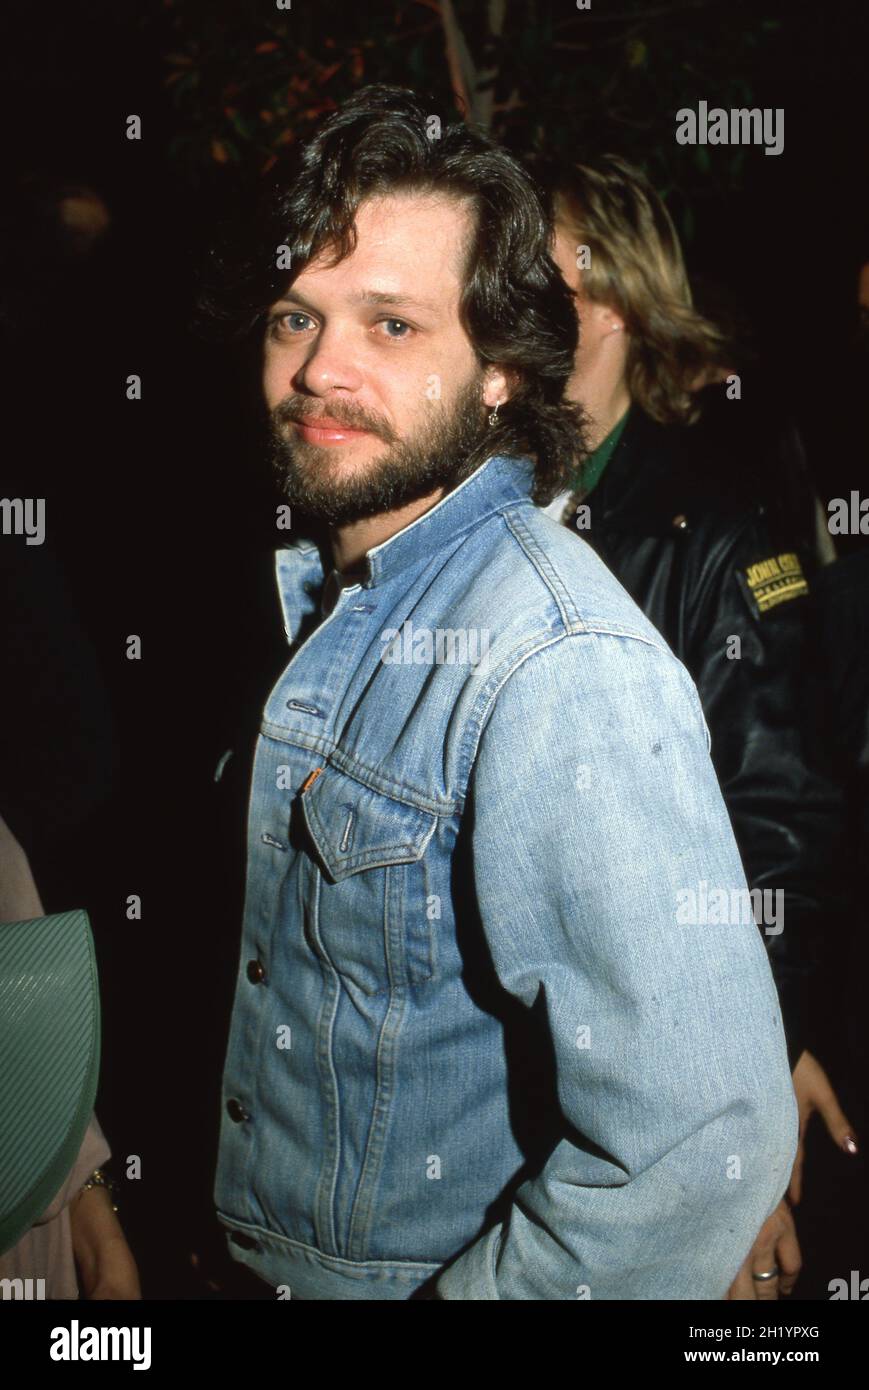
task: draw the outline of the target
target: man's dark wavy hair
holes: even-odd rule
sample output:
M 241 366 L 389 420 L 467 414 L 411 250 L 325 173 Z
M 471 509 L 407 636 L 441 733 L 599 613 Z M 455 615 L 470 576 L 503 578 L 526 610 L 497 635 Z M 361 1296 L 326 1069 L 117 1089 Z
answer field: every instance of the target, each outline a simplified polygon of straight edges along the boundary
M 545 504 L 555 496 L 583 456 L 582 412 L 562 400 L 564 388 L 573 367 L 578 328 L 573 301 L 550 255 L 551 229 L 533 183 L 518 162 L 484 133 L 461 123 L 445 125 L 435 137 L 435 108 L 408 89 L 373 84 L 360 90 L 331 115 L 301 152 L 294 181 L 277 180 L 258 211 L 249 255 L 240 256 L 228 245 L 212 249 L 199 298 L 199 319 L 239 337 L 260 325 L 269 306 L 282 296 L 307 263 L 333 247 L 335 263 L 351 252 L 355 243 L 354 216 L 367 197 L 411 190 L 443 194 L 469 202 L 476 224 L 466 258 L 466 282 L 460 306 L 461 319 L 481 365 L 501 364 L 516 371 L 518 385 L 485 435 L 478 463 L 493 453 L 533 457 L 535 464 L 534 502 Z M 276 269 L 277 247 L 290 247 L 292 271 Z

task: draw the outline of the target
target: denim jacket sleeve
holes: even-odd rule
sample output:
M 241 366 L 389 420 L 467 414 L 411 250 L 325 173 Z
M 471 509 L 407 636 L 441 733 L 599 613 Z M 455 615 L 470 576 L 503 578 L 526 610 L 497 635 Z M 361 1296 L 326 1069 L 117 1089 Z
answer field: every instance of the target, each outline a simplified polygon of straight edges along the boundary
M 540 1173 L 519 1186 L 507 1220 L 484 1233 L 440 1274 L 437 1292 L 446 1299 L 723 1299 L 762 1224 L 786 1189 L 796 1148 L 797 1116 L 778 1001 L 763 943 L 739 896 L 747 893 L 744 874 L 709 754 L 709 736 L 693 683 L 670 651 L 642 638 L 587 631 L 555 638 L 515 665 L 493 699 L 479 742 L 471 784 L 473 874 L 483 929 L 500 983 L 529 1007 L 543 995 L 557 1071 L 557 1089 L 564 1125 Z

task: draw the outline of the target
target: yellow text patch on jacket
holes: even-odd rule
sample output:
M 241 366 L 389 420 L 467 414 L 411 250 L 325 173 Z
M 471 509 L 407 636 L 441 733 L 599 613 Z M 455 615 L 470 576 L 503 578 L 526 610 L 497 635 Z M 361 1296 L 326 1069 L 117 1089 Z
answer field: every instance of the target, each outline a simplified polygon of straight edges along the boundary
M 808 594 L 808 584 L 803 572 L 799 558 L 795 553 L 786 552 L 750 565 L 744 572 L 750 590 L 761 614 L 783 602 Z

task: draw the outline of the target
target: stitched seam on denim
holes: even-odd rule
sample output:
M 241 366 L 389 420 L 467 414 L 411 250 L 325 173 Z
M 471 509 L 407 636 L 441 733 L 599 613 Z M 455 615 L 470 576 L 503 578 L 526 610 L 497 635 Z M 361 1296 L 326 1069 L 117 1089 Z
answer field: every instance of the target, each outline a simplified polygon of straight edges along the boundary
M 337 745 L 334 739 L 307 735 L 298 730 L 275 725 L 263 720 L 258 735 L 301 750 L 322 755 L 336 769 L 357 781 L 361 786 L 415 809 L 436 816 L 450 816 L 459 809 L 458 802 L 434 800 L 419 791 L 385 777 L 374 768 L 369 767 L 356 756 L 348 754 Z
M 241 1018 L 243 1031 L 237 1045 L 231 1037 L 227 1051 L 235 1056 L 260 1056 L 268 1045 L 265 1031 L 269 1024 L 267 1008 L 261 995 L 248 996 Z M 252 922 L 250 914 L 251 898 L 251 867 L 247 869 L 242 921 L 241 962 L 259 955 L 263 942 Z M 245 1164 L 241 1176 L 248 1205 L 252 1205 L 252 1191 L 261 1145 L 258 1127 L 255 1122 L 245 1152 Z M 251 830 L 250 802 L 256 785 L 257 768 L 256 763 L 252 772 L 246 817 L 249 830 L 247 854 L 249 866 L 257 863 L 262 847 L 255 830 Z M 256 1118 L 261 1112 L 261 1075 L 258 1071 L 242 1088 L 233 1088 L 237 1097 L 239 1089 L 243 1090 Z M 273 880 L 274 901 L 266 920 L 273 924 L 279 920 L 278 903 L 281 883 Z M 268 955 L 273 954 L 273 928 L 264 944 Z M 257 1198 L 257 1206 L 261 1208 L 261 1201 Z
M 555 633 L 548 631 L 544 633 L 535 633 L 506 655 L 481 690 L 463 731 L 457 757 L 460 801 L 459 814 L 464 811 L 468 784 L 476 756 L 476 749 L 489 706 L 496 697 L 498 692 L 515 669 L 529 656 L 568 635 L 563 632 Z
M 611 636 L 636 641 L 672 656 L 664 647 L 648 638 L 634 633 L 626 633 L 599 627 L 557 634 L 521 655 L 502 676 L 499 670 L 496 677 L 498 681 L 497 687 L 487 696 L 487 692 L 493 681 L 481 693 L 480 702 L 483 706 L 478 717 L 476 709 L 469 720 L 465 738 L 473 732 L 472 726 L 478 726 L 467 777 L 462 783 L 465 789 L 478 753 L 479 743 L 483 730 L 501 690 L 511 675 L 532 656 L 559 642 L 573 638 L 586 638 L 597 636 Z
M 419 982 L 424 983 L 434 980 L 438 975 L 439 953 L 436 945 L 437 935 L 432 919 L 428 915 L 428 911 L 431 883 L 431 861 L 429 855 L 422 855 L 419 861 L 422 878 L 422 895 L 425 907 L 424 919 L 426 923 L 425 934 L 425 940 L 427 945 L 428 975 Z
M 369 1237 L 374 1211 L 374 1197 L 386 1150 L 385 1139 L 390 1107 L 394 1093 L 394 1058 L 406 1005 L 406 994 L 401 988 L 390 988 L 390 997 L 378 1039 L 375 1096 L 367 1143 L 348 1230 L 348 1254 L 362 1248 Z M 384 910 L 388 915 L 388 875 Z
M 452 534 L 459 543 L 447 558 L 451 559 L 456 549 L 460 548 L 470 536 L 474 536 L 494 517 L 503 517 L 506 521 L 506 514 L 519 508 L 534 508 L 528 494 L 523 493 L 508 500 L 502 498 L 494 499 L 486 510 L 475 515 Z M 426 555 L 420 563 L 419 569 L 433 557 Z M 375 563 L 381 562 L 386 557 L 374 556 Z M 376 583 L 362 588 L 370 590 L 376 588 Z M 381 583 L 388 583 L 393 576 L 385 579 L 381 578 Z
M 307 734 L 300 730 L 290 728 L 263 720 L 260 726 L 259 733 L 276 741 L 300 748 L 310 752 L 321 753 L 325 756 L 329 756 L 335 745 L 334 738 Z
M 423 855 L 431 839 L 437 824 L 437 817 L 431 817 L 431 823 L 417 848 L 417 841 L 408 846 L 405 842 L 362 850 L 348 856 L 340 867 L 353 871 L 373 867 L 385 867 L 391 864 L 405 864 L 415 862 Z M 319 853 L 324 854 L 319 840 L 324 840 L 329 850 L 331 859 L 331 837 L 318 811 L 316 800 L 307 801 L 303 796 L 302 803 L 305 817 L 312 831 L 316 830 L 318 834 L 314 836 Z M 384 858 L 384 856 L 394 856 L 399 850 L 410 848 L 413 852 L 398 858 Z M 415 815 L 421 815 L 414 807 Z
M 568 589 L 550 558 L 522 517 L 518 515 L 504 518 L 516 540 L 550 592 L 558 607 L 560 616 L 566 627 L 570 630 L 577 626 L 581 631 L 585 626 L 585 622 L 580 616 Z M 569 610 L 573 617 L 568 617 Z
M 379 774 L 375 768 L 369 768 L 354 755 L 349 755 L 337 746 L 328 759 L 329 765 L 370 791 L 390 798 L 419 812 L 435 816 L 452 815 L 457 808 L 454 802 L 435 801 L 424 794 Z
M 264 1227 L 241 1221 L 218 1208 L 217 1213 L 222 1223 L 234 1229 L 255 1232 L 270 1242 L 284 1246 L 290 1246 L 306 1254 L 314 1256 L 320 1266 L 336 1265 L 345 1266 L 350 1270 L 357 1269 L 362 1265 L 378 1273 L 385 1270 L 394 1270 L 399 1277 L 407 1270 L 426 1269 L 434 1270 L 442 1268 L 443 1260 L 437 1260 L 429 1262 L 417 1261 L 381 1261 L 371 1260 L 362 1262 L 352 1261 L 340 1256 L 329 1255 L 319 1249 Z
M 316 1052 L 318 1070 L 323 1080 L 323 1114 L 327 1140 L 316 1191 L 314 1224 L 318 1241 L 323 1245 L 329 1244 L 335 1253 L 339 1249 L 335 1219 L 335 1207 L 341 1147 L 340 1102 L 337 1071 L 333 1060 L 334 1028 L 341 988 L 340 977 L 322 939 L 319 921 L 321 893 L 320 876 L 314 873 L 315 896 L 314 900 L 312 930 L 323 957 L 318 957 L 321 969 L 327 964 L 332 973 L 332 980 L 326 973 L 324 997 L 317 1021 Z M 331 1185 L 329 1181 L 328 1161 L 331 1156 Z M 324 1237 L 324 1223 L 328 1230 L 328 1242 Z

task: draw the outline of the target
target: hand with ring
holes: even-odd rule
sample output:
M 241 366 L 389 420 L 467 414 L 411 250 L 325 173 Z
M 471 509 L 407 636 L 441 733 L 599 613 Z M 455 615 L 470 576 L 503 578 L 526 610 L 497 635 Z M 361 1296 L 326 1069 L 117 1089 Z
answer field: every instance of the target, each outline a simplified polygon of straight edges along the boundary
M 737 1301 L 755 1300 L 769 1301 L 791 1292 L 801 1269 L 802 1261 L 792 1213 L 784 1198 L 762 1227 L 747 1258 L 728 1291 L 727 1299 Z

